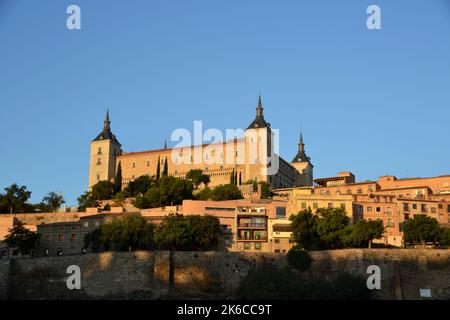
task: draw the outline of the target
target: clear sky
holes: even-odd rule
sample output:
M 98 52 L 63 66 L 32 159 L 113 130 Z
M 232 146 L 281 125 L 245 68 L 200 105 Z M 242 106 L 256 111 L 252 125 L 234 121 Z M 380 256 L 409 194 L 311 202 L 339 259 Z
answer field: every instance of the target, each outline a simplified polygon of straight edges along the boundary
M 280 0 L 136 0 L 132 1 L 90 0 L 0 0 L 0 188 L 15 182 L 26 185 L 32 192 L 32 201 L 37 202 L 49 191 L 62 191 L 69 205 L 74 205 L 78 196 L 88 188 L 89 142 L 101 131 L 106 110 L 110 109 L 112 129 L 126 151 L 139 151 L 162 147 L 175 128 L 193 129 L 193 120 L 202 120 L 204 128 L 245 128 L 254 117 L 258 93 L 262 90 L 265 119 L 280 131 L 280 154 L 290 162 L 296 152 L 301 127 L 307 152 L 315 166 L 314 177 L 333 176 L 339 171 L 352 171 L 359 180 L 375 179 L 382 175 L 391 174 L 401 177 L 430 176 L 450 173 L 450 3 L 444 0 L 371 0 L 320 1 Z M 367 8 L 371 3 L 381 7 L 382 30 L 367 30 Z M 81 30 L 68 30 L 66 9 L 71 3 L 81 7 Z

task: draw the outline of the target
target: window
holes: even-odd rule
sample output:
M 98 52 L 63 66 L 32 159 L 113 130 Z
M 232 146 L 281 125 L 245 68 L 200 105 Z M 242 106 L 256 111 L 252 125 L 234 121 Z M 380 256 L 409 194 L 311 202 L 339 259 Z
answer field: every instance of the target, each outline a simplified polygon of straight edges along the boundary
M 89 225 L 89 221 L 88 223 L 87 221 L 83 223 L 83 225 L 86 229 Z
M 447 205 L 447 212 L 449 212 L 450 214 L 450 205 Z
M 70 241 L 76 241 L 77 238 L 75 233 L 72 233 L 70 239 Z
M 273 241 L 277 244 L 281 243 L 280 242 L 280 239 L 276 239 Z
M 101 165 L 101 158 L 98 158 L 97 165 Z
M 244 250 L 250 250 L 250 243 L 246 242 L 248 243 L 244 243 Z
M 362 193 L 362 189 L 360 187 L 358 190 L 357 188 L 357 193 L 361 194 Z
M 403 210 L 405 211 L 409 211 L 409 204 L 407 203 L 403 203 Z
M 376 212 L 381 212 L 381 207 L 376 207 Z
M 148 168 L 150 166 L 150 162 L 151 161 L 147 160 L 146 165 Z
M 333 203 L 328 203 L 328 208 L 331 209 L 333 208 Z
M 275 249 L 274 252 L 276 253 L 280 253 L 280 249 Z
M 315 202 L 313 204 L 313 209 L 317 209 L 318 208 L 318 204 L 319 203 Z
M 417 204 L 413 204 L 412 207 L 413 209 L 417 209 Z
M 97 154 L 100 155 L 102 154 L 102 148 L 100 147 L 99 146 Z
M 136 163 L 134 162 L 132 162 L 132 168 L 135 168 L 136 167 Z
M 64 235 L 62 234 L 58 234 L 58 241 L 63 241 L 64 239 Z
M 352 193 L 351 189 L 347 189 L 346 193 L 348 194 L 352 194 Z
M 421 204 L 421 212 L 427 212 L 426 204 Z
M 345 203 L 340 203 L 340 206 L 344 211 L 346 207 L 345 204 Z
M 261 243 L 255 243 L 255 250 L 261 250 Z
M 443 207 L 442 203 L 441 205 L 440 203 L 438 206 L 439 209 L 442 209 Z
M 431 208 L 431 213 L 436 213 L 436 208 L 434 207 Z
M 50 241 L 50 234 L 45 234 L 44 237 L 45 241 Z
M 367 212 L 372 212 L 372 207 L 370 206 L 367 207 Z
M 100 179 L 100 175 L 97 175 L 97 181 L 101 180 Z
M 285 219 L 286 217 L 286 207 L 276 207 L 276 218 L 279 219 Z
M 304 209 L 306 209 L 306 204 L 307 206 L 306 202 L 302 202 L 301 204 L 301 208 Z

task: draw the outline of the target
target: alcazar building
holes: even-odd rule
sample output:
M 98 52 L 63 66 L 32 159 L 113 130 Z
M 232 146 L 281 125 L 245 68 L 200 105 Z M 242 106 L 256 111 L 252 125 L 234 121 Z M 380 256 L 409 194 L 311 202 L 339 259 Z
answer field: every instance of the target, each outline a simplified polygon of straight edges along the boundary
M 231 174 L 235 173 L 242 182 L 250 180 L 263 181 L 267 182 L 271 188 L 281 188 L 313 185 L 313 166 L 305 151 L 305 146 L 301 134 L 297 154 L 290 163 L 274 152 L 274 135 L 270 125 L 264 118 L 262 103 L 259 96 L 255 117 L 245 131 L 245 137 L 232 139 L 224 142 L 173 148 L 167 148 L 136 152 L 124 152 L 116 136 L 111 132 L 109 113 L 107 113 L 102 132 L 91 142 L 89 180 L 89 188 L 103 180 L 113 181 L 119 164 L 121 165 L 123 186 L 142 175 L 156 176 L 159 160 L 161 171 L 167 160 L 168 175 L 183 178 L 190 169 L 200 169 L 210 176 L 211 181 L 209 185 L 212 187 L 229 183 Z

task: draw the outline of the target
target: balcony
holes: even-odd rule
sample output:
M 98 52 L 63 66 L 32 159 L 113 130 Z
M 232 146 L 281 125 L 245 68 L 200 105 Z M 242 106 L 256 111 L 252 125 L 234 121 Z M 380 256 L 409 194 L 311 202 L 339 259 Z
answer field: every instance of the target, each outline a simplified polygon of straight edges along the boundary
M 259 229 L 266 229 L 267 227 L 266 223 L 239 223 L 238 226 L 238 228 L 242 228 Z
M 239 236 L 238 234 L 237 239 L 239 241 L 267 241 L 267 236 L 250 236 L 244 237 L 246 236 Z

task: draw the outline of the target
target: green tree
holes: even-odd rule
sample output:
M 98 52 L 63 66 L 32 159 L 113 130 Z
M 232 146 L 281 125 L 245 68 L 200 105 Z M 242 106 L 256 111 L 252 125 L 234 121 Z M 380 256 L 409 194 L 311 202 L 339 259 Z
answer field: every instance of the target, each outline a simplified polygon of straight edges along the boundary
M 101 248 L 102 244 L 101 237 L 102 233 L 101 232 L 101 228 L 97 228 L 92 231 L 86 234 L 84 238 L 84 247 L 86 248 L 90 248 L 92 252 L 96 252 Z
M 420 243 L 424 246 L 426 242 L 431 242 L 436 243 L 439 239 L 440 229 L 438 221 L 435 219 L 423 214 L 417 214 L 413 218 L 406 221 L 403 226 L 404 237 L 404 241 L 410 243 Z
M 242 174 L 243 173 L 239 172 L 239 185 L 242 185 Z
M 231 172 L 229 184 L 232 185 L 234 184 L 235 178 L 234 180 L 235 176 L 235 171 L 233 168 L 232 174 Z
M 93 197 L 91 192 L 86 191 L 86 192 L 81 195 L 81 196 L 77 198 L 78 204 L 78 210 L 81 211 L 86 211 L 86 208 L 91 207 L 99 207 L 99 201 Z
M 308 251 L 301 249 L 297 246 L 293 246 L 288 252 L 287 255 L 287 259 L 290 265 L 296 269 L 300 271 L 304 271 L 308 270 L 313 260 Z
M 292 235 L 293 239 L 301 249 L 310 250 L 320 249 L 320 238 L 317 232 L 318 217 L 312 213 L 311 209 L 309 208 L 299 212 L 298 214 L 291 215 L 290 218 L 292 231 Z
M 155 185 L 156 182 L 154 178 L 149 176 L 150 175 L 144 175 L 140 176 L 136 179 L 128 183 L 127 187 L 124 190 L 124 195 L 127 197 L 136 197 L 136 196 L 145 194 L 150 187 L 154 185 Z
M 115 194 L 121 191 L 122 189 L 122 180 L 123 180 L 122 176 L 122 172 L 121 161 L 119 161 L 116 174 L 114 180 L 114 192 Z
M 350 240 L 350 245 L 353 247 L 367 247 L 371 248 L 372 242 L 375 239 L 380 239 L 384 232 L 383 220 L 377 219 L 379 220 L 361 220 L 353 226 L 351 227 Z
M 214 188 L 211 193 L 211 199 L 214 201 L 232 200 L 239 199 L 243 199 L 242 193 L 241 192 L 237 186 L 233 184 L 228 184 L 226 185 L 220 185 Z
M 328 248 L 335 249 L 344 247 L 345 242 L 343 238 L 345 230 L 350 225 L 350 220 L 346 213 L 344 209 L 340 208 L 319 208 L 316 212 L 320 217 L 317 224 L 317 233 L 320 238 L 322 243 Z
M 167 156 L 164 161 L 164 165 L 163 169 L 162 176 L 168 176 L 168 161 Z
M 196 198 L 198 200 L 209 200 L 211 198 L 211 194 L 212 190 L 207 186 L 205 188 L 196 193 L 195 199 Z
M 255 178 L 252 183 L 253 192 L 257 192 L 258 188 L 258 183 L 256 178 Z
M 161 175 L 160 159 L 159 155 L 158 158 L 156 173 L 156 180 L 159 180 Z
M 206 187 L 210 182 L 210 176 L 206 174 L 205 175 L 201 169 L 192 169 L 188 171 L 186 175 L 186 179 L 191 180 L 196 190 L 197 188 L 198 190 L 199 185 L 203 183 Z
M 125 205 L 126 198 L 124 192 L 122 191 L 118 191 L 113 197 L 113 202 L 116 207 L 124 207 Z
M 208 250 L 217 248 L 218 237 L 220 230 L 220 224 L 218 218 L 213 216 L 205 216 L 193 215 L 185 216 L 178 214 L 172 214 L 165 217 L 156 233 L 155 238 L 156 243 L 162 248 L 174 250 Z
M 27 186 L 19 186 L 15 183 L 8 187 L 5 188 L 5 193 L 3 196 L 3 201 L 7 208 L 10 213 L 20 213 L 25 212 L 26 203 L 31 196 L 31 192 L 27 190 Z
M 261 196 L 263 199 L 267 199 L 272 197 L 273 196 L 273 192 L 271 191 L 267 182 L 263 181 L 262 183 L 261 181 Z
M 111 200 L 114 194 L 114 185 L 112 182 L 104 180 L 105 181 L 100 181 L 94 185 L 92 186 L 91 197 L 97 200 Z
M 40 236 L 40 235 L 35 232 L 28 230 L 25 226 L 25 224 L 19 221 L 14 226 L 12 229 L 9 229 L 9 233 L 5 236 L 4 241 L 8 248 L 18 248 L 19 252 L 24 255 L 33 254 L 36 243 Z
M 154 228 L 153 224 L 148 223 L 147 220 L 138 213 L 127 215 L 119 219 L 115 219 L 109 223 L 103 224 L 100 228 L 100 242 L 106 249 L 118 251 L 134 251 L 148 248 L 152 241 L 154 236 Z
M 450 228 L 441 228 L 439 239 L 439 245 L 442 247 L 446 248 L 450 248 Z
M 62 195 L 58 194 L 55 192 L 50 192 L 43 198 L 42 203 L 46 206 L 47 206 L 50 212 L 54 212 L 58 210 L 65 202 L 65 201 Z

